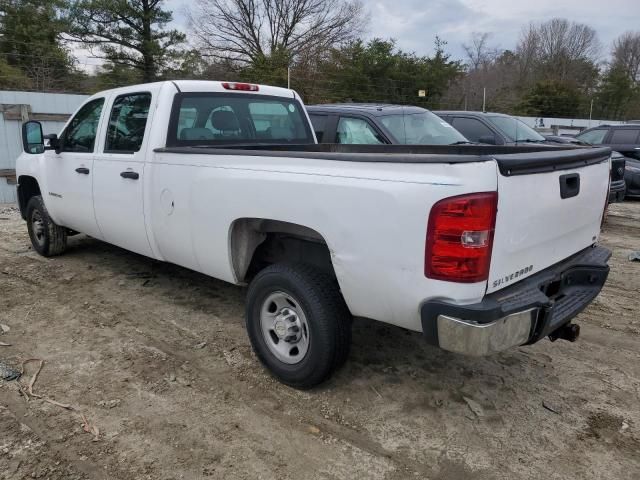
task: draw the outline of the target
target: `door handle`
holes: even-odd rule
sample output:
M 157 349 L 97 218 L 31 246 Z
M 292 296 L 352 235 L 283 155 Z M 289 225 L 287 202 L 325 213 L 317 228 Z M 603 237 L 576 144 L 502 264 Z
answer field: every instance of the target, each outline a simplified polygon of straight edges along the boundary
M 131 171 L 125 171 L 120 173 L 120 176 L 123 178 L 135 180 L 139 179 L 139 175 L 137 172 Z
M 91 171 L 87 168 L 83 167 L 78 167 L 80 168 L 76 168 L 75 171 L 80 174 L 89 174 L 90 172 Z

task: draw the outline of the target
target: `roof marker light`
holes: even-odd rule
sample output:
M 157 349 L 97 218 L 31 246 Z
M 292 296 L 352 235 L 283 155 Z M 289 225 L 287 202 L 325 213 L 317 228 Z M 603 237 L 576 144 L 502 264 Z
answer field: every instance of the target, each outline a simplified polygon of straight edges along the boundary
M 243 91 L 253 91 L 251 92 L 259 91 L 259 86 L 254 84 L 245 83 L 229 82 L 223 82 L 222 87 L 228 90 Z

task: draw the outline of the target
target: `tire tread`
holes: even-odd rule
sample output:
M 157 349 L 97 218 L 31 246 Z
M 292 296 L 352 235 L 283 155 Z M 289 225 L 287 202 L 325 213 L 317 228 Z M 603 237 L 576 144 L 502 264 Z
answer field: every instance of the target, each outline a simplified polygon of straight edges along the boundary
M 291 381 L 279 376 L 280 380 L 293 387 L 301 389 L 311 388 L 327 380 L 333 373 L 337 369 L 345 363 L 349 353 L 351 342 L 351 316 L 337 284 L 335 278 L 313 266 L 301 263 L 278 263 L 267 267 L 258 274 L 250 286 L 247 297 L 251 299 L 257 295 L 256 289 L 260 288 L 261 279 L 274 275 L 278 277 L 287 278 L 305 292 L 305 302 L 311 305 L 312 310 L 323 309 L 326 318 L 335 319 L 331 322 L 315 322 L 315 328 L 319 330 L 316 334 L 323 336 L 331 337 L 332 349 L 331 355 L 326 365 L 319 365 L 309 377 L 299 381 Z M 256 353 L 263 364 L 268 365 L 262 353 L 254 346 Z M 250 314 L 249 307 L 246 315 Z
M 61 255 L 66 250 L 67 242 L 67 229 L 56 224 L 50 217 L 41 195 L 36 195 L 31 198 L 27 205 L 27 221 L 30 222 L 31 212 L 35 209 L 40 210 L 43 222 L 45 222 L 47 230 L 47 241 L 42 250 L 37 247 L 32 237 L 32 243 L 35 250 L 42 255 L 46 257 Z

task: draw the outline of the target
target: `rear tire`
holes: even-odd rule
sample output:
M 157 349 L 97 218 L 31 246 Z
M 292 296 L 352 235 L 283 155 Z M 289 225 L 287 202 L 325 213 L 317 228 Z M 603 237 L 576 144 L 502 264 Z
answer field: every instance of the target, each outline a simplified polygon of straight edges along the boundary
M 58 225 L 51 219 L 41 196 L 39 195 L 31 198 L 28 203 L 26 213 L 28 231 L 34 250 L 45 257 L 60 255 L 66 250 L 67 238 L 67 229 Z
M 351 340 L 351 317 L 335 279 L 317 268 L 303 264 L 274 264 L 259 272 L 250 285 L 247 297 L 246 316 L 247 331 L 255 353 L 264 366 L 280 381 L 294 388 L 303 389 L 311 388 L 327 380 L 345 361 L 348 356 Z

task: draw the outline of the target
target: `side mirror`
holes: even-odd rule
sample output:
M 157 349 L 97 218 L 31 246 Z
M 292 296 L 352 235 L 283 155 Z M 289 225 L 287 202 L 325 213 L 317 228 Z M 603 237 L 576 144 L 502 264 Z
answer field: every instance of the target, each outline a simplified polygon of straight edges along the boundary
M 27 121 L 22 126 L 22 136 L 23 148 L 26 153 L 33 154 L 38 154 L 43 153 L 45 149 L 44 144 L 44 138 L 41 123 L 37 121 Z
M 486 136 L 482 136 L 478 139 L 478 143 L 488 144 L 492 145 L 496 145 L 496 140 L 495 135 L 484 135 Z

